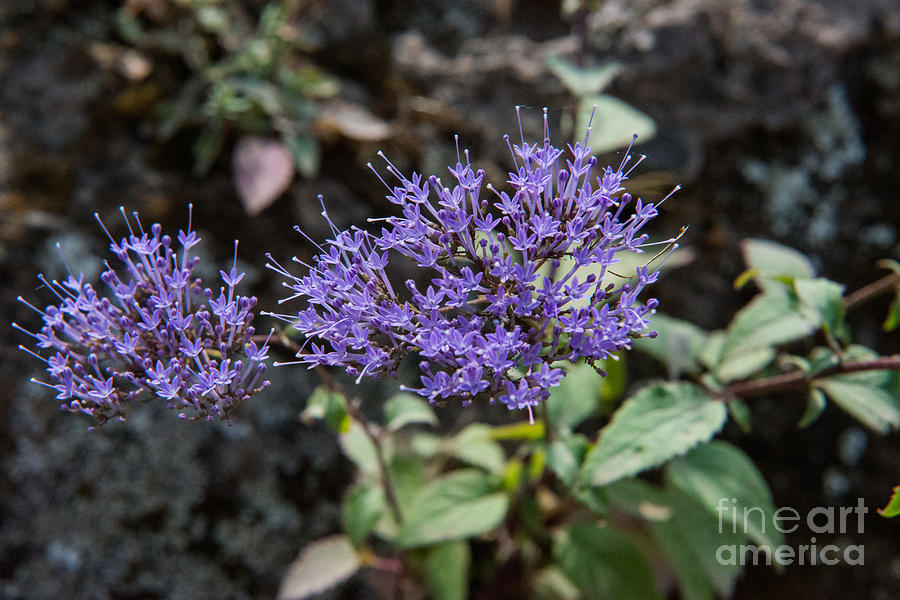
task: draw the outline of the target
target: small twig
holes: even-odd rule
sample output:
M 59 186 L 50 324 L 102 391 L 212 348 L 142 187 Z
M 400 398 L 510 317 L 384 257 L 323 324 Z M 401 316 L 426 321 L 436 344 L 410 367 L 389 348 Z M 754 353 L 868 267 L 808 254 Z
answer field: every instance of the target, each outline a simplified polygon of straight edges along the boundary
M 877 296 L 897 290 L 900 285 L 900 272 L 893 272 L 849 294 L 844 298 L 843 303 L 845 309 L 853 308 L 868 301 L 873 299 Z
M 900 370 L 900 356 L 889 356 L 867 361 L 836 364 L 821 371 L 814 378 L 809 378 L 805 372 L 799 370 L 750 381 L 741 381 L 728 386 L 717 395 L 725 400 L 754 397 L 772 393 L 778 393 L 806 389 L 814 380 L 837 375 L 873 370 Z M 881 295 L 900 289 L 900 272 L 893 272 L 845 296 L 843 302 L 844 310 L 850 310 Z
M 342 386 L 326 367 L 319 365 L 314 369 L 328 389 L 341 395 L 348 399 L 347 406 L 349 415 L 360 423 L 366 436 L 373 443 L 381 482 L 389 509 L 398 525 L 402 523 L 402 513 L 390 478 L 381 440 L 380 433 L 375 425 L 367 419 L 361 409 L 359 400 L 355 398 L 351 400 L 344 390 Z M 281 334 L 280 334 L 269 339 L 270 345 L 295 355 L 300 351 L 300 345 Z M 265 342 L 267 336 L 253 336 L 253 341 Z
M 861 361 L 838 364 L 825 369 L 812 378 L 802 371 L 794 371 L 756 380 L 738 382 L 728 386 L 717 395 L 724 400 L 749 398 L 773 393 L 780 393 L 804 389 L 808 387 L 815 381 L 823 378 L 852 373 L 875 370 L 900 370 L 900 356 L 888 356 L 866 361 Z
M 358 397 L 348 401 L 348 411 L 352 418 L 356 419 L 361 425 L 365 434 L 372 443 L 375 450 L 375 455 L 381 481 L 388 507 L 399 527 L 403 522 L 402 513 L 389 474 L 387 462 L 384 453 L 380 434 L 375 425 L 366 418 L 360 407 L 360 402 Z

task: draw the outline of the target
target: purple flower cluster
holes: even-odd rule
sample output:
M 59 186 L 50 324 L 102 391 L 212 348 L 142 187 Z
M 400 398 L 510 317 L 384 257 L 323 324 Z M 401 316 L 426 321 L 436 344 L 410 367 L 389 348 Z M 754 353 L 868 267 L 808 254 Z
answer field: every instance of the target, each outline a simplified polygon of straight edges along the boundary
M 656 206 L 624 193 L 623 182 L 634 167 L 628 154 L 617 168 L 599 169 L 586 141 L 568 146 L 568 154 L 550 144 L 546 109 L 542 143 L 509 145 L 517 169 L 509 174 L 510 193 L 483 184 L 485 172 L 471 168 L 467 154 L 449 169 L 454 181 L 449 188 L 437 176 L 404 175 L 385 158 L 388 172 L 397 180 L 387 197 L 402 214 L 385 218 L 379 235 L 355 227 L 340 232 L 322 208 L 334 235 L 308 265 L 306 275 L 294 276 L 270 257 L 268 266 L 284 276 L 292 298 L 303 298 L 307 306 L 295 314 L 279 314 L 308 339 L 297 356 L 301 364 L 343 366 L 353 376 L 395 374 L 401 358 L 411 350 L 420 356 L 421 387 L 413 390 L 433 403 L 459 397 L 465 405 L 480 397 L 504 403 L 511 409 L 531 409 L 549 396 L 549 388 L 559 385 L 566 372 L 556 363 L 585 359 L 590 363 L 631 347 L 633 339 L 646 334 L 657 300 L 636 301 L 642 289 L 658 278 L 658 270 L 640 267 L 634 277 L 619 285 L 607 282 L 622 251 L 643 252 L 648 238 L 640 230 L 658 214 Z M 405 255 L 423 269 L 423 278 L 394 286 L 386 269 L 393 254 Z
M 229 272 L 220 271 L 225 286 L 216 291 L 202 287 L 202 281 L 192 273 L 200 259 L 189 254 L 200 239 L 190 226 L 178 234 L 179 250 L 172 249 L 172 239 L 156 223 L 146 233 L 135 212 L 136 231 L 122 209 L 130 234 L 117 243 L 95 213 L 111 242 L 111 249 L 125 268 L 121 274 L 108 265 L 101 278 L 110 293 L 105 297 L 79 273 L 60 282 L 38 275 L 39 280 L 57 296 L 58 303 L 41 310 L 20 297 L 20 301 L 41 314 L 44 324 L 37 334 L 12 324 L 35 339 L 38 352 L 19 346 L 45 363 L 53 384 L 32 380 L 56 390 L 63 410 L 91 415 L 101 424 L 113 416 L 123 418 L 126 404 L 132 399 L 149 400 L 145 393 L 162 398 L 185 419 L 227 419 L 230 409 L 267 386 L 265 376 L 268 342 L 257 345 L 253 340 L 252 311 L 257 298 L 237 295 L 234 289 L 244 276 L 233 265 Z M 39 350 L 49 350 L 51 356 L 40 356 Z

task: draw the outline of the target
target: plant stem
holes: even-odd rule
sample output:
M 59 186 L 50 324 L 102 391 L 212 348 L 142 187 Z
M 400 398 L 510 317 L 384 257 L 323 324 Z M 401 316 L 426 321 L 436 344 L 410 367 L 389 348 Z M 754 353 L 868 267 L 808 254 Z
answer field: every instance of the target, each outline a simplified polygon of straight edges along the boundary
M 805 372 L 799 370 L 755 380 L 733 383 L 717 394 L 721 398 L 726 401 L 731 399 L 755 397 L 771 393 L 780 393 L 805 389 L 818 379 L 838 375 L 873 370 L 900 370 L 900 356 L 888 356 L 866 361 L 836 364 L 821 371 L 814 378 L 809 378 Z M 845 296 L 843 302 L 845 310 L 852 309 L 881 295 L 900 289 L 900 272 L 895 271 Z
M 348 411 L 351 416 L 360 423 L 365 434 L 372 443 L 375 450 L 375 455 L 381 482 L 389 509 L 398 526 L 403 523 L 402 514 L 390 476 L 381 441 L 380 431 L 377 426 L 367 419 L 360 407 L 360 402 L 357 397 L 348 402 Z
M 880 295 L 886 293 L 896 290 L 900 284 L 900 272 L 893 272 L 847 295 L 843 300 L 844 308 L 849 309 L 855 307 Z
M 728 386 L 718 394 L 723 400 L 750 398 L 772 393 L 780 393 L 805 389 L 817 380 L 827 377 L 858 372 L 877 370 L 900 370 L 900 356 L 888 356 L 866 361 L 861 361 L 838 364 L 825 369 L 812 378 L 808 377 L 806 373 L 798 370 L 756 380 L 738 382 Z
M 333 376 L 328 369 L 320 365 L 314 368 L 327 388 L 347 398 L 348 412 L 352 418 L 359 422 L 363 429 L 364 433 L 373 445 L 379 472 L 380 481 L 385 492 L 386 501 L 393 517 L 399 526 L 403 522 L 402 515 L 390 477 L 379 430 L 376 425 L 367 419 L 360 407 L 360 402 L 358 398 L 350 399 L 339 382 Z M 283 335 L 272 336 L 269 342 L 271 346 L 278 347 L 295 355 L 300 349 L 299 345 Z M 266 336 L 253 336 L 254 341 L 265 342 Z
M 556 433 L 552 427 L 550 421 L 548 403 L 545 401 L 540 403 L 541 418 L 544 425 L 544 433 L 545 441 L 549 444 L 555 441 L 556 437 Z

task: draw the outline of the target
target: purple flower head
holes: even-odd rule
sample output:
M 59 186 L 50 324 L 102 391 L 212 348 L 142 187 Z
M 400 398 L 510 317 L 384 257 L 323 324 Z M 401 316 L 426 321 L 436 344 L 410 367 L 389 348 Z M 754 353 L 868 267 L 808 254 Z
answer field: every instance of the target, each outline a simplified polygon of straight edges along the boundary
M 465 405 L 479 398 L 505 403 L 510 409 L 531 409 L 549 396 L 549 389 L 559 385 L 565 374 L 559 363 L 603 360 L 632 345 L 633 338 L 645 335 L 657 300 L 638 303 L 637 297 L 646 285 L 655 281 L 659 271 L 643 268 L 629 284 L 613 270 L 623 252 L 643 253 L 651 244 L 642 229 L 657 213 L 657 204 L 632 199 L 622 185 L 642 157 L 633 163 L 629 148 L 619 167 L 600 168 L 585 139 L 562 150 L 551 146 L 545 108 L 543 141 L 513 145 L 506 136 L 516 169 L 508 177 L 509 190 L 501 191 L 483 183 L 485 172 L 471 168 L 467 150 L 450 169 L 450 185 L 435 176 L 404 175 L 380 153 L 394 182 L 384 182 L 400 215 L 380 219 L 380 234 L 356 228 L 340 232 L 322 208 L 333 234 L 300 276 L 294 275 L 269 256 L 269 267 L 283 276 L 291 295 L 284 300 L 303 299 L 307 305 L 299 313 L 278 315 L 307 337 L 311 351 L 304 345 L 297 357 L 302 364 L 342 366 L 357 376 L 395 374 L 400 360 L 410 351 L 420 355 L 421 387 L 413 390 L 433 403 L 459 398 Z M 395 290 L 386 271 L 388 257 L 406 256 L 422 269 L 423 277 Z
M 189 253 L 200 240 L 189 224 L 187 230 L 179 232 L 177 250 L 158 223 L 145 232 L 136 212 L 132 214 L 134 224 L 120 208 L 130 234 L 117 243 L 99 217 L 95 216 L 111 242 L 110 248 L 122 264 L 118 271 L 108 264 L 101 278 L 109 293 L 103 297 L 81 274 L 71 275 L 61 283 L 38 275 L 39 280 L 56 295 L 58 303 L 42 310 L 22 299 L 18 299 L 41 315 L 45 325 L 34 334 L 13 323 L 14 327 L 35 338 L 39 351 L 19 347 L 46 363 L 53 383 L 38 382 L 57 391 L 64 410 L 92 415 L 101 424 L 113 416 L 123 418 L 127 401 L 161 398 L 184 419 L 227 419 L 229 410 L 269 385 L 264 377 L 268 338 L 260 347 L 252 339 L 255 330 L 251 325 L 256 298 L 235 295 L 235 287 L 243 276 L 233 264 L 229 272 L 220 271 L 224 285 L 214 292 L 192 274 L 198 260 Z M 40 355 L 40 348 L 55 353 L 47 359 Z

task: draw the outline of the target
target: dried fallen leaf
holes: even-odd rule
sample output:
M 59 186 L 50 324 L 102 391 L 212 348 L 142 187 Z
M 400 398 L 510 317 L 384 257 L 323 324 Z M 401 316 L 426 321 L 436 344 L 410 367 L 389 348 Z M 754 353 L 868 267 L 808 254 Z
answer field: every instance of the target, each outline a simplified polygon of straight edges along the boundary
M 233 169 L 234 181 L 246 211 L 250 216 L 255 216 L 271 204 L 290 184 L 294 175 L 294 164 L 291 152 L 283 143 L 277 140 L 257 137 L 247 137 L 240 140 L 235 149 L 233 159 Z
M 324 129 L 336 131 L 347 138 L 362 142 L 371 142 L 384 140 L 393 134 L 393 128 L 389 123 L 381 119 L 362 106 L 344 101 L 335 100 L 326 104 L 322 109 L 318 119 L 319 126 Z
M 311 543 L 301 552 L 299 556 L 289 567 L 277 596 L 278 600 L 300 600 L 322 592 L 347 579 L 359 569 L 361 562 L 358 554 L 346 535 L 334 535 Z

